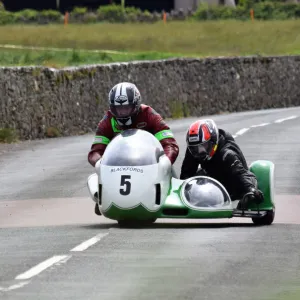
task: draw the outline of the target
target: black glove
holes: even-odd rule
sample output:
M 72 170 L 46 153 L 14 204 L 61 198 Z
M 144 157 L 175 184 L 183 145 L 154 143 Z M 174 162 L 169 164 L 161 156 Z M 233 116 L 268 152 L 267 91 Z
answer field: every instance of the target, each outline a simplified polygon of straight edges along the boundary
M 252 194 L 249 195 L 250 199 L 251 200 L 255 203 L 257 204 L 261 204 L 264 200 L 264 196 L 262 192 L 258 189 L 256 189 L 252 188 L 251 191 L 254 194 L 250 195 Z
M 249 203 L 256 203 L 257 205 L 262 203 L 264 201 L 264 197 L 263 194 L 260 190 L 253 188 L 251 188 L 249 192 L 245 194 L 243 198 L 240 201 L 238 205 L 238 209 L 245 210 L 247 209 Z

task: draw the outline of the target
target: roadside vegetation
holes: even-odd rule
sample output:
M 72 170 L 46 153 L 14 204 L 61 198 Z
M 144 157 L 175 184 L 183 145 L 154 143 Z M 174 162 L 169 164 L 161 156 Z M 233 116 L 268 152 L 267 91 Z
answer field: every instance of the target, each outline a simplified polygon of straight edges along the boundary
M 181 11 L 173 11 L 167 14 L 167 19 L 171 21 L 176 20 L 191 20 L 200 21 L 205 20 L 228 19 L 248 20 L 250 17 L 250 10 L 253 9 L 256 20 L 269 20 L 274 19 L 281 20 L 294 18 L 295 19 L 300 18 L 300 3 L 285 2 L 278 0 L 239 0 L 237 7 L 215 6 L 208 6 L 202 3 L 195 12 L 184 13 Z M 162 20 L 163 12 L 155 12 L 143 11 L 134 7 L 127 7 L 123 8 L 122 6 L 113 4 L 114 5 L 102 5 L 96 10 L 91 11 L 84 7 L 75 7 L 72 11 L 68 12 L 68 22 L 73 23 L 87 23 L 110 22 L 124 23 L 129 22 L 134 23 L 139 22 L 146 22 L 150 23 Z M 18 12 L 10 12 L 5 10 L 3 5 L 0 5 L 0 24 L 37 23 L 41 24 L 54 23 L 63 23 L 65 19 L 63 14 L 59 11 L 53 10 L 38 11 L 30 9 L 23 10 Z
M 279 20 L 247 22 L 233 20 L 221 21 L 193 22 L 174 21 L 166 24 L 161 22 L 153 24 L 141 24 L 137 26 L 133 24 L 93 24 L 86 25 L 70 24 L 65 27 L 61 25 L 53 25 L 42 26 L 28 25 L 24 26 L 14 25 L 0 26 L 0 44 L 11 44 L 27 46 L 68 48 L 72 51 L 29 50 L 25 49 L 21 50 L 0 48 L 0 65 L 41 65 L 57 67 L 69 65 L 75 65 L 97 63 L 105 63 L 138 60 L 148 60 L 183 56 L 190 57 L 261 55 L 300 54 L 300 21 L 294 20 L 277 21 Z M 122 53 L 90 52 L 81 49 L 91 50 L 103 49 L 119 51 Z
M 78 50 L 75 49 L 70 51 L 38 50 L 0 49 L 0 65 L 3 66 L 36 66 L 36 65 L 55 68 L 61 68 L 69 66 L 76 66 L 90 64 L 101 64 L 119 62 L 125 62 L 141 60 L 153 60 L 177 57 L 182 57 L 183 55 L 179 54 L 177 55 L 173 53 L 158 53 L 154 52 L 148 53 L 108 53 L 100 51 L 96 53 L 90 51 Z
M 166 23 L 163 22 L 163 13 L 143 11 L 135 8 L 113 5 L 101 6 L 97 11 L 89 11 L 85 8 L 79 7 L 70 12 L 67 18 L 58 11 L 43 11 L 25 10 L 13 13 L 6 11 L 0 4 L 0 48 L 0 66 L 6 66 L 39 65 L 59 68 L 64 66 L 100 63 L 123 62 L 135 60 L 149 60 L 179 57 L 243 56 L 248 55 L 288 55 L 300 53 L 300 40 L 299 36 L 300 28 L 300 4 L 272 1 L 240 0 L 236 9 L 222 6 L 217 7 L 201 5 L 197 11 L 193 13 L 172 12 L 168 14 Z M 12 49 L 2 45 L 15 45 L 33 47 L 60 48 L 60 52 L 53 49 L 36 50 L 22 49 Z M 254 13 L 254 21 L 250 17 L 250 11 L 253 7 Z M 118 51 L 118 53 L 106 52 L 102 49 Z M 93 53 L 89 50 L 99 50 Z M 69 51 L 62 50 L 69 47 Z
M 15 130 L 10 128 L 0 128 L 0 143 L 13 143 L 18 141 L 18 136 Z

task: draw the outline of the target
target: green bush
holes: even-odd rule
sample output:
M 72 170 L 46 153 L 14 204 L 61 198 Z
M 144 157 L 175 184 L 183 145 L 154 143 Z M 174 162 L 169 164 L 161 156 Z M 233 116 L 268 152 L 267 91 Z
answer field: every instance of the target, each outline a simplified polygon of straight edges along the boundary
M 12 24 L 16 22 L 16 17 L 14 13 L 3 10 L 0 10 L 0 25 Z
M 57 22 L 61 20 L 62 19 L 62 15 L 59 11 L 53 10 L 43 10 L 39 15 L 40 19 L 42 19 L 51 22 Z
M 100 21 L 104 21 L 120 23 L 129 22 L 150 22 L 154 20 L 153 14 L 152 14 L 148 11 L 147 10 L 143 11 L 138 8 L 132 7 L 125 7 L 125 9 L 120 5 L 112 4 L 114 5 L 108 5 L 100 6 L 97 11 L 98 16 Z
M 122 6 L 117 5 L 113 4 L 114 5 L 110 5 L 100 6 L 97 11 L 98 15 L 100 20 L 104 21 L 115 22 L 125 22 L 125 10 L 123 10 Z
M 30 9 L 27 9 L 19 11 L 15 13 L 16 21 L 19 22 L 30 23 L 34 23 L 39 21 L 39 12 L 35 10 Z
M 8 128 L 0 128 L 0 143 L 12 143 L 17 141 L 18 140 L 18 136 L 15 130 L 16 129 Z
M 300 16 L 300 5 L 298 4 L 274 2 L 262 2 L 254 5 L 253 10 L 254 8 L 254 15 L 256 19 L 266 20 L 273 19 L 286 19 L 299 18 Z
M 193 14 L 193 18 L 200 20 L 208 20 L 229 19 L 245 19 L 250 17 L 250 13 L 245 8 L 241 7 L 233 8 L 234 7 L 218 6 L 211 5 L 204 4 L 200 5 L 197 11 Z
M 203 3 L 198 7 L 197 11 L 192 14 L 192 16 L 177 17 L 176 13 L 170 15 L 169 20 L 185 19 L 204 20 L 234 19 L 241 20 L 250 20 L 250 9 L 254 9 L 254 18 L 260 20 L 264 20 L 279 19 L 279 20 L 300 18 L 300 4 L 280 2 L 277 0 L 239 0 L 237 7 L 217 6 L 210 5 Z M 154 22 L 163 20 L 161 14 L 157 13 L 152 13 L 133 7 L 126 7 L 124 8 L 120 5 L 113 4 L 100 6 L 97 11 L 89 11 L 84 7 L 75 7 L 70 14 L 69 23 L 94 23 L 102 21 L 118 23 L 133 22 Z M 19 23 L 52 23 L 63 22 L 64 17 L 59 11 L 53 10 L 45 10 L 40 12 L 35 10 L 27 9 L 14 13 L 3 10 L 0 1 L 0 25 Z
M 75 7 L 72 11 L 71 13 L 75 15 L 83 15 L 87 13 L 87 8 L 83 7 Z
M 254 12 L 254 18 L 260 20 L 268 20 L 275 19 L 279 20 L 296 18 L 300 18 L 300 4 L 285 3 L 279 2 L 267 1 L 263 1 L 254 4 L 252 8 L 253 8 Z M 205 4 L 200 5 L 197 11 L 194 13 L 193 18 L 199 20 L 209 20 L 228 19 L 232 19 L 245 20 L 250 19 L 250 9 L 246 2 L 241 2 L 236 8 L 221 6 L 209 6 Z
M 70 16 L 70 22 L 76 22 L 85 23 L 84 20 L 84 19 L 88 12 L 87 8 L 83 7 L 76 7 L 71 11 Z

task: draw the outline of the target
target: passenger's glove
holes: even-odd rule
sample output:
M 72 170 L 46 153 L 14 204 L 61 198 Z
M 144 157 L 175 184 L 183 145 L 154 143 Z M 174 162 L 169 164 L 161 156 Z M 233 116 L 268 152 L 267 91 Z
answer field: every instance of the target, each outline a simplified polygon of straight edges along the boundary
M 251 188 L 249 192 L 245 194 L 243 198 L 240 201 L 238 205 L 238 209 L 246 210 L 248 206 L 249 203 L 261 204 L 264 200 L 264 198 L 263 194 L 260 190 L 253 188 Z
M 256 189 L 252 188 L 251 191 L 253 194 L 249 196 L 251 200 L 257 204 L 261 204 L 264 200 L 264 196 L 262 192 L 258 189 Z

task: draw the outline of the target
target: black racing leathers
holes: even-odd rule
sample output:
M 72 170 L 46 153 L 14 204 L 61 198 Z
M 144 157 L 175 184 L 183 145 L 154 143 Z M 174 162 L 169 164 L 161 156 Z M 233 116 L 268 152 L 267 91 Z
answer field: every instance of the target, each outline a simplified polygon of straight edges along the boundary
M 235 141 L 231 134 L 219 128 L 219 144 L 216 152 L 211 159 L 202 163 L 200 171 L 198 170 L 199 162 L 193 157 L 187 148 L 181 169 L 180 179 L 185 179 L 197 175 L 205 174 L 221 182 L 227 190 L 232 200 L 241 199 L 246 193 L 250 192 L 251 188 L 257 189 L 257 180 L 254 174 L 250 172 L 246 162 L 246 160 L 240 148 Z

